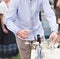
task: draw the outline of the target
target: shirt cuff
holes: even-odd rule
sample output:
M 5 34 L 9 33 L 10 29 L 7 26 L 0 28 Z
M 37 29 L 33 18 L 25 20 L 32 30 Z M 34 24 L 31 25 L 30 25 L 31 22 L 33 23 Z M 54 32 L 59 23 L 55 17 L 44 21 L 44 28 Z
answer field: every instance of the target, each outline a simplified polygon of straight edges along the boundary
M 17 35 L 17 33 L 20 29 L 21 28 L 16 28 L 14 32 L 15 35 Z

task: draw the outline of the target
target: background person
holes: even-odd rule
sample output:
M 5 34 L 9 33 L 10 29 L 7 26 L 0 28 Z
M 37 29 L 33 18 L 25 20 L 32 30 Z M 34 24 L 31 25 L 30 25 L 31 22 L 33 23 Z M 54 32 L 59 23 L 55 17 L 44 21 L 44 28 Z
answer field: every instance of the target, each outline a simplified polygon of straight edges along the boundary
M 14 39 L 16 39 L 14 34 L 9 30 L 7 28 L 5 24 L 6 20 L 5 19 L 7 14 L 8 8 L 8 4 L 9 0 L 3 0 L 2 2 L 1 0 L 0 7 L 0 15 L 1 13 L 0 18 L 0 35 L 1 33 L 0 37 L 1 35 L 0 40 L 0 58 L 3 59 L 5 58 L 12 59 L 12 57 L 17 55 L 18 51 L 17 49 L 16 40 Z

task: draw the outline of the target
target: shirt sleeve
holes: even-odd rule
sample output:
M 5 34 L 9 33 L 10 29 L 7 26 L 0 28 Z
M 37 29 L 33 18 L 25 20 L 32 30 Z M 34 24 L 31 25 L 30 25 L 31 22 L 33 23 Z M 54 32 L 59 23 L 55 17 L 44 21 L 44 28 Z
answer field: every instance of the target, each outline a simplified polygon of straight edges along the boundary
M 17 34 L 18 30 L 20 30 L 20 28 L 16 26 L 15 22 L 17 18 L 17 12 L 18 0 L 10 0 L 8 12 L 6 19 L 6 24 L 7 28 L 13 32 L 15 34 Z
M 42 4 L 44 12 L 49 23 L 51 30 L 52 31 L 58 32 L 58 24 L 56 22 L 56 17 L 54 12 L 51 8 L 50 3 L 49 5 L 49 0 L 42 0 Z
M 4 8 L 2 4 L 0 4 L 0 14 L 4 14 Z

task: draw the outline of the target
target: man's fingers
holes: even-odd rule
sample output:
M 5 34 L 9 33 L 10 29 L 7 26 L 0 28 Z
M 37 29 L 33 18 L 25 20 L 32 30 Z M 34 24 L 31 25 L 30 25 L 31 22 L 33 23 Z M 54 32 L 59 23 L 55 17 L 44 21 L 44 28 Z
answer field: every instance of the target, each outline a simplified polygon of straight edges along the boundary
M 24 30 L 24 34 L 28 35 L 30 32 L 29 30 Z
M 24 39 L 29 37 L 27 36 L 29 35 L 23 34 L 19 35 L 19 36 Z

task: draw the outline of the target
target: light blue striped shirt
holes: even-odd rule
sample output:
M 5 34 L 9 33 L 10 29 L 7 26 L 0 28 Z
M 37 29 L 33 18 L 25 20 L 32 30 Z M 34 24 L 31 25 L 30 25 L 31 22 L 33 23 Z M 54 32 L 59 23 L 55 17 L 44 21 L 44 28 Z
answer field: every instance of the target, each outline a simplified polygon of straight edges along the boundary
M 38 34 L 40 34 L 40 36 L 44 36 L 44 33 L 43 28 L 39 19 L 39 10 L 40 12 L 42 6 L 43 9 L 45 14 L 50 26 L 52 32 L 53 31 L 57 32 L 58 27 L 56 23 L 56 18 L 54 13 L 53 10 L 52 11 L 50 4 L 49 6 L 49 1 L 47 0 L 30 0 L 32 1 L 28 0 L 10 0 L 9 8 L 8 12 L 6 26 L 7 24 L 8 29 L 12 31 L 12 32 L 16 34 L 18 31 L 18 30 L 25 29 L 29 29 L 30 30 L 30 34 L 28 38 L 26 39 L 34 39 L 32 38 Z

